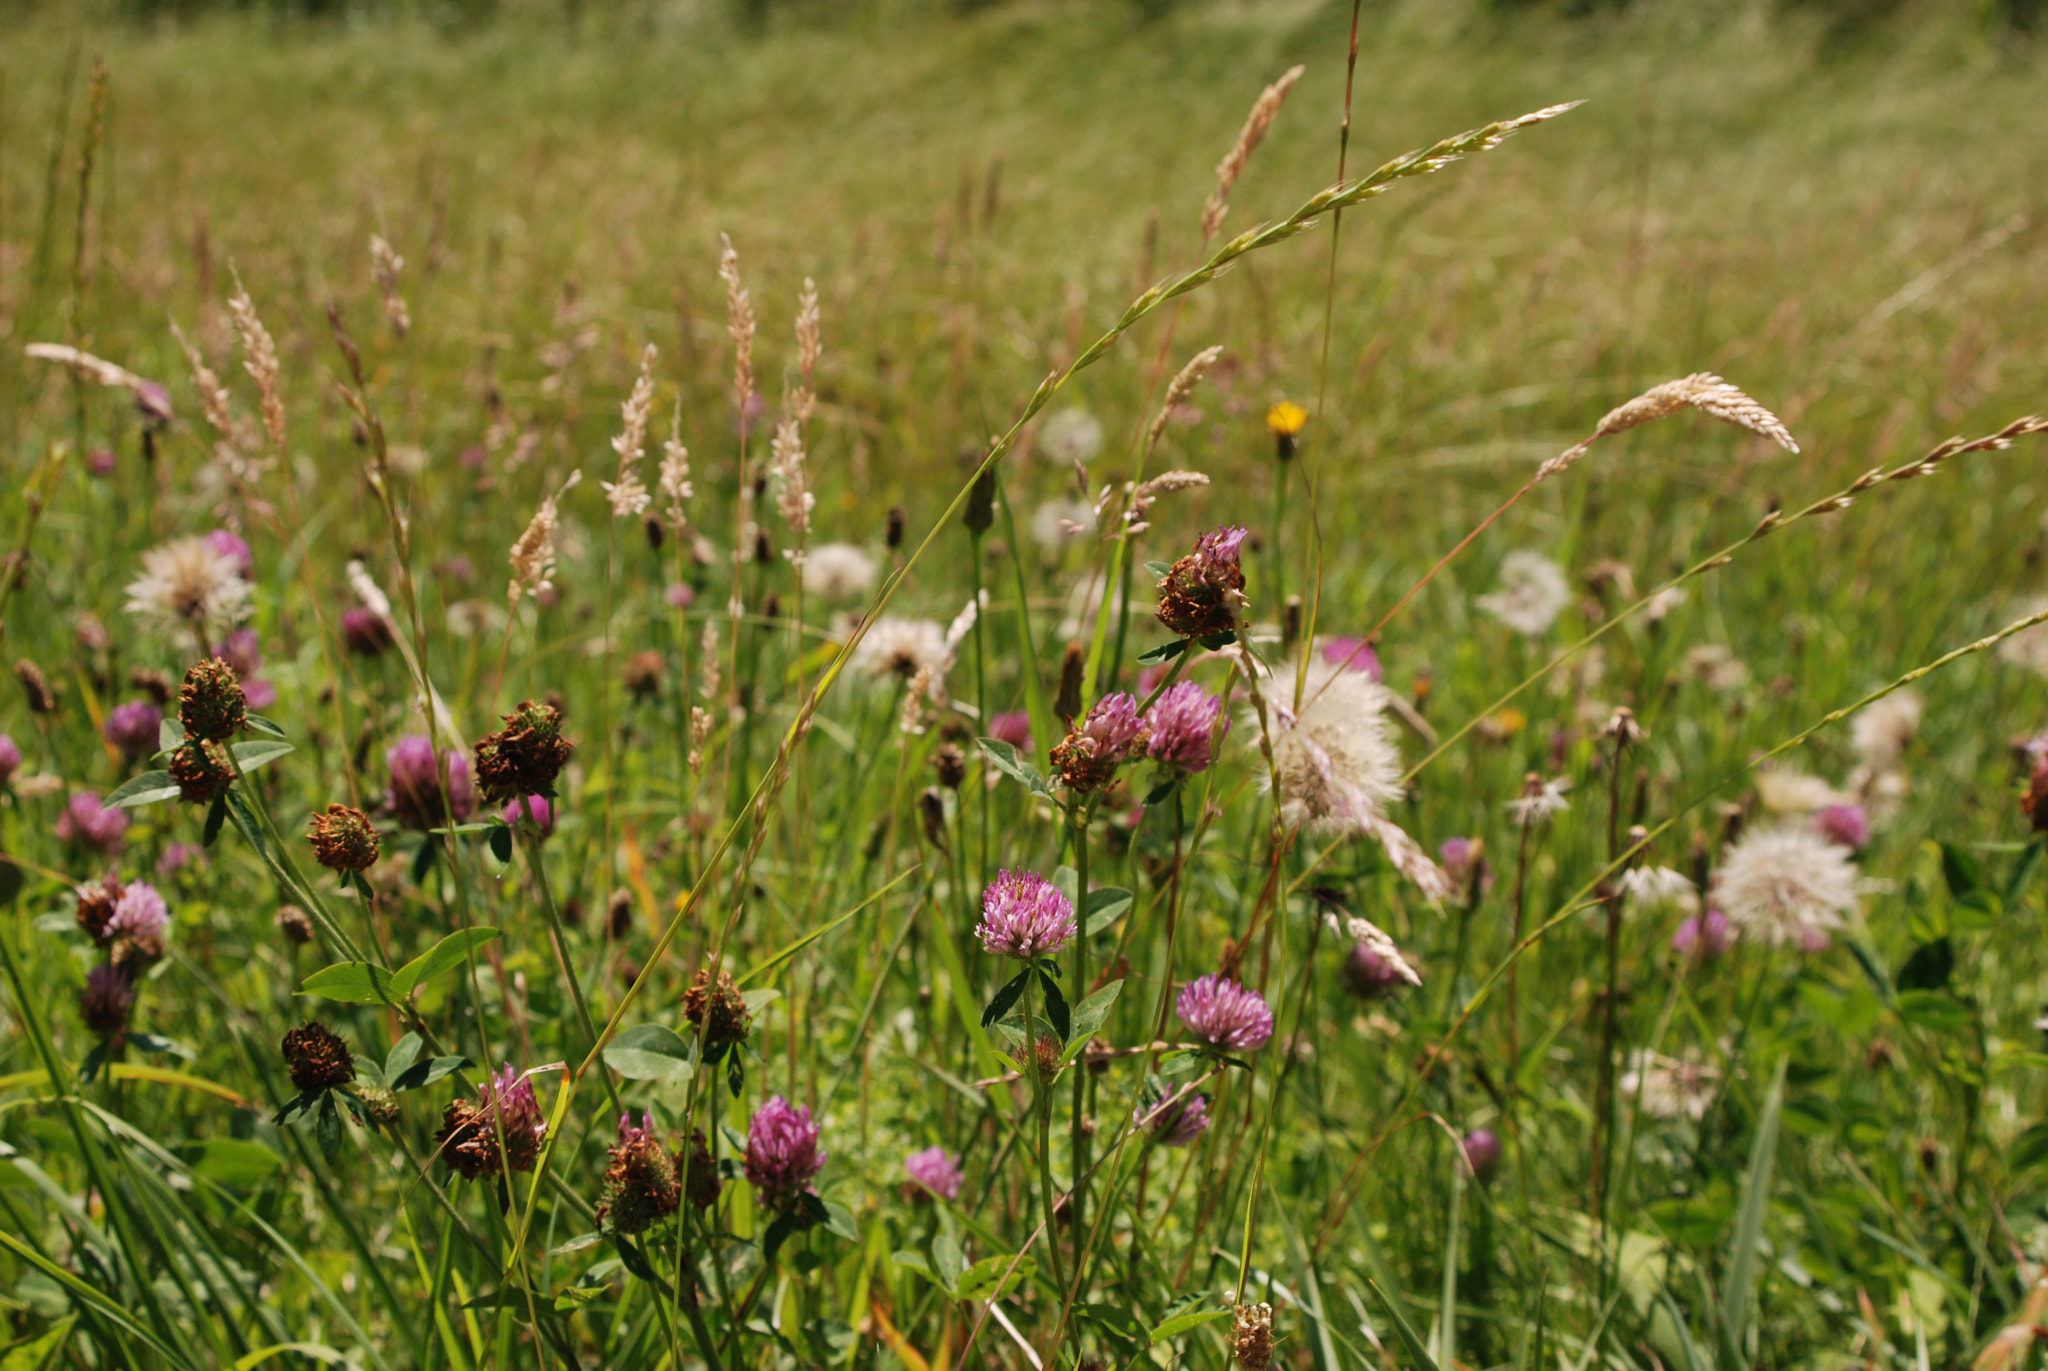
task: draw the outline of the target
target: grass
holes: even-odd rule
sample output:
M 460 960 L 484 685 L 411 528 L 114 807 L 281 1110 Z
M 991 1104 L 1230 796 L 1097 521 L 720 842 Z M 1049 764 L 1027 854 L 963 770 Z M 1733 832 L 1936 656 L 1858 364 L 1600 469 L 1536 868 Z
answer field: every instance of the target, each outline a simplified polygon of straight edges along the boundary
M 1145 27 L 1114 7 L 1015 3 L 958 16 L 887 3 L 739 28 L 692 10 L 510 16 L 459 34 L 384 15 L 313 25 L 235 14 L 162 25 L 33 12 L 0 61 L 0 410 L 10 442 L 6 546 L 28 549 L 5 612 L 6 647 L 55 682 L 57 712 L 0 711 L 25 756 L 0 821 L 12 867 L 0 1108 L 0 1289 L 26 1364 L 698 1365 L 1229 1362 L 1232 1305 L 1267 1300 L 1289 1365 L 1955 1366 L 2041 1314 L 2028 1300 L 2048 1251 L 2038 843 L 2018 809 L 2009 740 L 2042 729 L 2040 677 L 1986 650 L 1913 682 L 1926 706 L 1858 863 L 1858 912 L 1822 953 L 1741 942 L 1719 959 L 1674 955 L 1677 904 L 1602 902 L 1642 823 L 1645 865 L 1713 872 L 1733 825 L 1769 826 L 1753 763 L 1829 714 L 2017 618 L 2044 588 L 2039 439 L 1873 488 L 1742 549 L 1653 625 L 1639 613 L 1496 713 L 1502 695 L 1630 602 L 1706 556 L 1858 477 L 2045 407 L 2042 54 L 1929 4 L 1844 47 L 1812 17 L 1738 4 L 1565 17 L 1398 3 L 1365 14 L 1349 170 L 1564 99 L 1584 107 L 1346 212 L 1332 281 L 1330 217 L 1150 315 L 1054 398 L 1103 422 L 1091 483 L 1123 480 L 1167 375 L 1212 342 L 1226 351 L 1148 459 L 1211 481 L 1161 498 L 1128 560 L 1172 562 L 1206 529 L 1245 522 L 1252 619 L 1273 625 L 1322 552 L 1321 631 L 1365 633 L 1536 468 L 1656 382 L 1717 371 L 1786 420 L 1799 454 L 1692 413 L 1617 435 L 1529 494 L 1385 626 L 1385 684 L 1448 745 L 1385 812 L 1425 846 L 1478 837 L 1499 881 L 1433 908 L 1369 840 L 1294 833 L 1274 810 L 1251 683 L 1195 651 L 1186 675 L 1234 701 L 1224 759 L 1134 816 L 1158 777 L 1133 765 L 1110 796 L 1038 798 L 976 750 L 977 715 L 947 707 L 902 733 L 903 681 L 829 672 L 855 599 L 797 598 L 771 485 L 755 511 L 776 547 L 726 615 L 742 473 L 717 235 L 731 235 L 760 326 L 747 475 L 763 470 L 806 276 L 820 292 L 825 345 L 808 445 L 814 543 L 845 540 L 904 573 L 887 611 L 949 622 L 982 586 L 992 597 L 948 681 L 959 705 L 1037 712 L 1036 767 L 1051 743 L 1071 590 L 1110 554 L 1092 537 L 1042 548 L 1030 526 L 1076 479 L 1026 427 L 985 534 L 958 522 L 977 459 L 1149 284 L 1196 268 L 1209 178 L 1261 86 L 1297 61 L 1309 69 L 1234 195 L 1225 236 L 1286 215 L 1333 177 L 1348 8 L 1204 3 Z M 56 837 L 66 794 L 143 772 L 99 737 L 135 666 L 181 675 L 194 647 L 123 612 L 144 548 L 227 525 L 254 548 L 254 617 L 289 754 L 247 775 L 204 858 L 158 872 L 169 845 L 202 841 L 205 806 L 143 806 L 114 858 Z M 424 836 L 385 815 L 374 902 L 338 889 L 297 835 L 330 802 L 381 808 L 388 746 L 424 728 L 407 662 L 340 650 L 352 555 L 389 596 L 466 749 L 522 698 L 556 700 L 576 745 L 553 834 Z M 969 935 L 995 867 L 1132 893 L 1127 912 L 1062 956 L 1064 999 L 1121 1057 L 1038 1081 L 1021 1027 L 1053 1015 L 1039 982 L 1000 1024 L 980 1012 L 1012 972 Z M 78 927 L 72 890 L 115 865 L 166 894 L 174 924 L 121 1041 L 87 1030 L 76 1001 L 101 952 Z M 255 416 L 229 316 L 233 267 L 279 346 L 288 458 L 224 482 L 171 319 Z M 720 1202 L 629 1236 L 595 1221 L 619 1110 L 648 1111 L 671 1148 L 698 1127 L 727 1174 Z M 703 556 L 605 515 L 620 413 L 648 342 L 660 348 L 646 480 L 678 408 Z M 551 1150 L 498 1185 L 435 1160 L 444 1113 L 502 1064 L 531 1070 Z M 1177 984 L 1222 967 L 1264 992 L 1280 1030 L 1244 1070 L 1147 1050 Z M 363 1083 L 438 1059 L 382 1129 L 341 1121 L 377 1099 L 343 1090 L 293 1123 L 279 1036 L 313 1016 L 349 1041 Z M 815 1110 L 827 1158 L 815 1211 L 741 1175 L 750 1116 L 775 1092 Z M 133 406 L 20 352 L 65 341 L 168 386 L 178 417 L 146 462 Z M 1554 626 L 1524 638 L 1478 606 L 1515 548 L 1562 565 L 1572 589 Z M 505 611 L 506 549 L 569 470 L 554 603 Z M 1366 1002 L 1350 994 L 1330 905 L 1370 918 L 1421 968 L 1422 986 Z M 752 1038 L 718 1062 L 677 1001 L 713 962 L 755 993 Z M 1153 1099 L 1200 1081 L 1212 1124 L 1186 1151 L 1124 1137 L 1149 1081 Z M 1102 620 L 1099 686 L 1133 689 L 1137 655 L 1173 637 L 1150 616 L 1146 579 L 1127 625 Z M 1639 1048 L 1710 1066 L 1717 1088 L 1672 1114 L 1625 1074 Z M 1846 787 L 1863 756 L 1842 721 L 1777 760 Z M 902 1158 L 934 1144 L 963 1159 L 957 1201 L 905 1194 Z M 1506 811 L 1531 771 L 1571 782 L 1569 810 L 1524 835 Z M 371 234 L 396 245 L 412 329 L 394 337 L 371 273 Z M 112 74 L 82 217 L 78 167 L 93 54 Z M 1312 411 L 1298 462 L 1278 465 L 1263 416 L 1281 398 Z M 1093 1164 L 1079 1224 L 1038 1236 L 1047 1201 Z M 1460 1168 L 1455 1138 L 1485 1127 L 1507 1142 L 1497 1173 Z M 373 977 L 436 950 L 411 1002 Z M 1648 731 L 1621 752 L 1601 728 L 1625 704 Z M 939 744 L 965 748 L 965 785 L 934 786 Z M 283 902 L 322 925 L 303 947 L 272 925 Z M 330 300 L 362 352 L 358 376 L 332 341 Z M 1123 987 L 1099 1019 L 1081 1003 L 1100 973 Z M 814 727 L 776 763 L 821 676 Z M 1403 769 L 1433 749 L 1402 724 Z

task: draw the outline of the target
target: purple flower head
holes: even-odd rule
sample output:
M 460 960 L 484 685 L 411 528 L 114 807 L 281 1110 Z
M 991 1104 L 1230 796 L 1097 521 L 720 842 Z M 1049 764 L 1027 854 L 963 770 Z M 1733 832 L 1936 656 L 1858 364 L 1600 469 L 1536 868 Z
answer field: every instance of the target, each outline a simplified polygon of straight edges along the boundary
M 150 425 L 157 426 L 167 424 L 174 417 L 169 395 L 165 387 L 153 381 L 142 381 L 133 391 L 134 402 L 137 410 Z
M 1217 732 L 1218 719 L 1225 735 L 1231 725 L 1220 698 L 1192 682 L 1181 682 L 1164 690 L 1144 719 L 1148 734 L 1147 753 L 1153 759 L 1190 775 L 1206 769 L 1214 759 L 1212 741 L 1221 742 Z
M 385 800 L 386 809 L 405 827 L 423 831 L 444 826 L 450 811 L 457 820 L 467 819 L 475 808 L 475 793 L 468 760 L 459 750 L 446 754 L 449 782 L 445 805 L 431 740 L 424 736 L 411 735 L 401 738 L 388 752 L 389 785 Z
M 1162 1146 L 1181 1148 L 1192 1144 L 1210 1126 L 1211 1120 L 1208 1115 L 1209 1095 L 1196 1094 L 1160 1110 L 1160 1106 L 1171 1094 L 1158 1101 L 1139 1106 L 1141 1117 L 1156 1113 L 1149 1125 L 1155 1139 Z
M 1202 638 L 1234 629 L 1238 623 L 1238 612 L 1248 604 L 1240 560 L 1248 530 L 1241 526 L 1230 526 L 1202 535 L 1192 551 L 1175 562 L 1157 586 L 1160 594 L 1156 612 L 1161 623 L 1171 631 L 1184 637 Z
M 0 787 L 9 784 L 14 774 L 23 763 L 23 756 L 18 746 L 10 735 L 0 734 Z
M 358 656 L 375 657 L 392 648 L 394 636 L 390 621 L 377 611 L 365 606 L 356 606 L 343 610 L 340 619 L 341 630 L 346 650 Z
M 152 755 L 159 750 L 162 711 L 149 701 L 133 701 L 115 707 L 109 714 L 102 728 L 103 736 L 131 762 Z
M 784 1097 L 777 1094 L 756 1110 L 750 1121 L 744 1167 L 747 1178 L 760 1193 L 764 1203 L 774 1206 L 808 1190 L 810 1180 L 820 1171 L 826 1155 L 818 1150 L 820 1131 L 806 1106 L 792 1107 Z
M 242 578 L 246 580 L 253 579 L 254 564 L 252 552 L 248 543 L 238 535 L 227 529 L 216 529 L 205 535 L 207 544 L 220 556 L 234 561 Z
M 1798 938 L 1802 950 L 1810 954 L 1818 954 L 1826 951 L 1830 945 L 1830 937 L 1825 930 L 1806 926 L 1799 931 Z
M 1694 955 L 1696 949 L 1703 958 L 1710 959 L 1721 957 L 1733 946 L 1735 936 L 1724 913 L 1717 907 L 1709 907 L 1703 915 L 1685 918 L 1674 934 L 1670 943 L 1674 951 L 1685 958 Z
M 935 1145 L 905 1157 L 904 1168 L 913 1182 L 934 1194 L 947 1200 L 957 1199 L 965 1178 L 957 1158 L 939 1146 Z
M 651 1145 L 659 1145 L 659 1138 L 652 1122 L 651 1113 L 643 1112 L 641 1124 L 636 1127 L 632 1125 L 630 1110 L 620 1117 L 618 1124 L 618 1147 L 629 1148 Z
M 1068 787 L 1081 791 L 1095 790 L 1109 783 L 1116 769 L 1145 739 L 1145 721 L 1138 715 L 1136 698 L 1123 692 L 1102 697 L 1051 753 L 1052 767 Z
M 1398 966 L 1380 950 L 1362 941 L 1354 945 L 1342 968 L 1344 979 L 1352 993 L 1368 1001 L 1387 998 L 1413 983 L 1413 973 Z
M 1248 536 L 1248 529 L 1243 526 L 1228 526 L 1201 535 L 1193 552 L 1194 570 L 1211 584 L 1222 584 L 1239 572 L 1242 546 Z
M 1341 636 L 1330 639 L 1321 650 L 1324 660 L 1333 665 L 1364 674 L 1377 683 L 1383 679 L 1382 666 L 1371 640 L 1358 637 Z
M 1862 806 L 1853 804 L 1826 806 L 1817 812 L 1814 819 L 1816 831 L 1827 840 L 1854 851 L 1867 846 L 1871 836 L 1871 826 L 1868 814 Z
M 138 881 L 128 884 L 115 904 L 114 910 L 106 926 L 106 940 L 124 937 L 143 943 L 159 940 L 169 921 L 167 905 L 161 894 L 148 884 Z
M 523 1140 L 530 1137 L 536 1146 L 546 1136 L 547 1124 L 530 1079 L 508 1062 L 495 1076 L 478 1087 L 481 1100 L 486 1109 L 496 1107 L 508 1140 L 507 1149 L 511 1152 L 517 1145 L 510 1141 L 515 1137 Z
M 1022 960 L 1055 954 L 1072 942 L 1078 932 L 1073 902 L 1051 882 L 1033 872 L 1003 870 L 985 891 L 983 917 L 975 932 L 986 951 Z
M 1028 749 L 1033 745 L 1029 714 L 1023 711 L 997 713 L 991 718 L 987 736 L 1020 749 Z
M 275 685 L 267 679 L 244 679 L 241 683 L 243 690 L 245 705 L 249 711 L 260 712 L 268 709 L 276 703 L 277 693 Z
M 1115 693 L 1098 700 L 1085 717 L 1079 731 L 1094 744 L 1094 754 L 1098 759 L 1119 762 L 1127 758 L 1144 736 L 1145 724 L 1137 712 L 1137 700 L 1128 693 Z
M 552 804 L 545 796 L 526 796 L 508 803 L 501 812 L 506 824 L 516 825 L 521 818 L 531 818 L 540 830 L 543 837 L 552 835 L 554 823 L 554 814 Z
M 678 582 L 669 584 L 664 595 L 671 608 L 687 609 L 694 601 L 695 593 L 692 587 L 685 583 Z
M 228 633 L 216 650 L 215 655 L 229 664 L 239 678 L 247 678 L 255 675 L 260 671 L 263 661 L 260 645 L 260 637 L 254 629 L 245 626 Z
M 1496 876 L 1489 863 L 1485 862 L 1483 840 L 1473 838 L 1455 837 L 1446 840 L 1439 846 L 1439 856 L 1446 872 L 1460 891 L 1471 892 L 1475 878 L 1478 883 L 1478 894 L 1490 892 L 1496 882 Z
M 1467 1163 L 1482 1184 L 1490 1182 L 1497 1173 L 1503 1154 L 1502 1142 L 1491 1129 L 1477 1128 L 1468 1133 L 1462 1141 Z
M 56 836 L 62 841 L 96 849 L 107 854 L 118 852 L 123 845 L 123 834 L 131 822 L 126 810 L 102 808 L 97 791 L 78 791 L 70 797 L 66 810 L 58 818 L 55 828 Z
M 1254 1052 L 1266 1044 L 1273 1034 L 1274 1018 L 1262 996 L 1233 980 L 1207 974 L 1186 984 L 1179 996 L 1175 1008 L 1183 1024 L 1195 1037 L 1220 1050 L 1235 1052 Z
M 156 873 L 161 877 L 169 877 L 188 865 L 195 863 L 204 866 L 207 861 L 205 850 L 197 845 L 180 842 L 173 842 L 167 846 L 156 864 Z
M 109 448 L 94 449 L 88 456 L 87 461 L 88 472 L 95 477 L 104 479 L 112 476 L 117 468 L 116 454 Z
M 105 1038 L 121 1032 L 127 1027 L 136 996 L 136 987 L 130 968 L 103 961 L 89 972 L 80 1003 L 81 1018 L 90 1030 Z

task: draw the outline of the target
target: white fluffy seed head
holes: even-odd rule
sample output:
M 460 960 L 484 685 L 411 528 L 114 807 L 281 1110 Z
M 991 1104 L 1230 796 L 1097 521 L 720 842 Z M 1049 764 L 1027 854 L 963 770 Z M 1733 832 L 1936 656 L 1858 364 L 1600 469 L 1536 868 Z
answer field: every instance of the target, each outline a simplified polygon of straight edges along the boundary
M 1909 689 L 1897 691 L 1874 702 L 1855 716 L 1851 728 L 1853 743 L 1865 768 L 1873 772 L 1887 771 L 1897 763 L 1905 747 L 1916 735 L 1924 710 L 1924 699 L 1916 692 Z
M 1844 927 L 1844 915 L 1856 908 L 1857 871 L 1846 849 L 1806 828 L 1753 829 L 1729 848 L 1713 881 L 1714 902 L 1741 934 L 1776 945 L 1793 944 L 1806 947 L 1825 942 L 1828 932 Z
M 1478 599 L 1478 606 L 1518 633 L 1534 638 L 1547 632 L 1569 602 L 1571 592 L 1563 570 L 1556 563 L 1534 551 L 1520 550 L 1509 553 L 1501 564 L 1499 589 Z
M 806 593 L 828 600 L 839 600 L 864 595 L 872 588 L 876 573 L 874 560 L 861 548 L 845 543 L 828 543 L 808 550 L 802 568 L 802 582 Z
M 1274 766 L 1279 783 L 1283 822 L 1329 836 L 1366 828 L 1402 795 L 1401 766 L 1392 727 L 1386 716 L 1388 691 L 1363 673 L 1347 671 L 1317 658 L 1310 663 L 1304 708 L 1291 725 L 1277 720 L 1272 739 Z

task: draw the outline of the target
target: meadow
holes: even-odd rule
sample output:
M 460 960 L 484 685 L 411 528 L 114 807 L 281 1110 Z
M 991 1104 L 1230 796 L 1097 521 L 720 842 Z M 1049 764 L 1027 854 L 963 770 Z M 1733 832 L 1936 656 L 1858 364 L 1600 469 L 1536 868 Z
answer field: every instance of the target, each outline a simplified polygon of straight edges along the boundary
M 17 683 L 0 705 L 0 1366 L 1158 1368 L 2025 1368 L 2048 1336 L 2048 981 L 2041 858 L 2048 821 L 2048 420 L 2048 48 L 1977 5 L 1538 5 L 1192 0 L 1170 6 L 856 4 L 0 10 L 0 634 Z

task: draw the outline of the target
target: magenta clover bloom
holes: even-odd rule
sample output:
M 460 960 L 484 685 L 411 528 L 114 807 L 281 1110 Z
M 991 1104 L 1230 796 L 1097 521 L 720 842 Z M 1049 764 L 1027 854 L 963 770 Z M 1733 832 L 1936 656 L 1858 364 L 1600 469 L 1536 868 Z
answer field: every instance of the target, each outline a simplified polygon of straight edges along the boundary
M 552 805 L 548 798 L 540 796 L 528 796 L 509 802 L 502 811 L 502 817 L 507 824 L 516 826 L 521 818 L 530 818 L 538 827 L 543 837 L 551 835 L 554 827 L 554 813 Z
M 1490 864 L 1485 860 L 1483 842 L 1475 838 L 1453 837 L 1440 844 L 1439 857 L 1446 872 L 1460 891 L 1470 894 L 1476 876 L 1478 893 L 1483 895 L 1491 891 L 1496 882 L 1496 876 Z
M 1029 715 L 1023 711 L 997 713 L 990 720 L 987 736 L 1022 750 L 1032 747 L 1032 736 Z
M 913 1182 L 939 1197 L 950 1201 L 957 1198 L 964 1182 L 964 1176 L 957 1158 L 939 1146 L 935 1145 L 921 1151 L 912 1153 L 905 1158 L 904 1169 Z
M 807 1106 L 791 1106 L 785 1098 L 777 1094 L 756 1110 L 749 1124 L 744 1169 L 749 1182 L 759 1191 L 762 1201 L 771 1206 L 783 1205 L 809 1190 L 809 1183 L 822 1167 L 826 1154 L 818 1150 L 820 1131 Z
M 1685 919 L 1674 933 L 1671 942 L 1672 950 L 1682 956 L 1691 957 L 1697 948 L 1702 958 L 1711 959 L 1724 955 L 1734 944 L 1735 936 L 1726 916 L 1718 907 L 1709 907 L 1704 914 Z
M 1326 662 L 1344 669 L 1359 672 L 1376 682 L 1383 680 L 1382 666 L 1372 642 L 1366 638 L 1341 636 L 1330 639 L 1323 647 L 1322 654 Z
M 1205 770 L 1215 760 L 1212 742 L 1219 744 L 1231 725 L 1221 699 L 1193 682 L 1181 682 L 1164 690 L 1143 720 L 1148 736 L 1146 748 L 1148 757 L 1189 775 Z
M 1156 1112 L 1149 1125 L 1155 1140 L 1159 1145 L 1177 1148 L 1189 1146 L 1205 1132 L 1212 1121 L 1208 1114 L 1209 1095 L 1196 1094 L 1169 1106 L 1162 1111 L 1157 1103 L 1141 1110 L 1147 1115 Z
M 692 587 L 684 583 L 679 582 L 668 585 L 665 594 L 666 602 L 672 607 L 680 609 L 687 609 L 694 601 L 695 593 Z
M 1260 995 L 1235 981 L 1206 974 L 1185 985 L 1175 1006 L 1181 1021 L 1193 1035 L 1219 1051 L 1249 1052 L 1258 1050 L 1270 1040 L 1274 1027 L 1273 1014 Z
M 14 774 L 23 763 L 23 755 L 11 735 L 0 734 L 0 787 L 10 783 Z
M 506 1135 L 530 1135 L 537 1142 L 546 1136 L 547 1122 L 539 1104 L 530 1078 L 509 1063 L 502 1067 L 494 1080 L 487 1081 L 479 1086 L 479 1094 L 485 1107 L 497 1107 Z
M 236 629 L 227 634 L 215 651 L 216 656 L 230 665 L 239 678 L 247 678 L 260 672 L 263 661 L 259 636 L 254 629 L 245 626 Z
M 119 851 L 123 845 L 123 837 L 131 818 L 125 810 L 102 808 L 98 792 L 80 791 L 73 794 L 55 826 L 56 836 L 62 841 L 96 849 L 101 852 L 111 854 Z
M 1861 849 L 1869 843 L 1871 835 L 1871 824 L 1866 810 L 1860 804 L 1829 805 L 1818 811 L 1814 819 L 1816 831 L 1829 841 L 1853 851 Z
M 1078 933 L 1073 902 L 1051 882 L 1033 872 L 1003 870 L 985 891 L 982 922 L 975 929 L 985 951 L 1022 960 L 1055 954 L 1071 943 Z
M 390 621 L 378 611 L 365 606 L 355 606 L 343 610 L 340 619 L 340 627 L 346 651 L 359 656 L 377 657 L 394 645 L 394 635 Z
M 1051 766 L 1069 788 L 1088 792 L 1109 784 L 1117 767 L 1145 742 L 1145 721 L 1138 715 L 1136 698 L 1124 692 L 1103 697 L 1051 752 Z
M 128 884 L 117 901 L 107 923 L 105 935 L 107 942 L 123 936 L 139 942 L 147 942 L 159 938 L 169 922 L 167 904 L 161 894 L 144 882 L 137 881 Z
M 1378 949 L 1362 940 L 1354 946 L 1348 955 L 1342 970 L 1346 984 L 1353 994 L 1368 1001 L 1387 998 L 1410 984 L 1413 973 L 1398 967 Z
M 132 392 L 136 409 L 152 426 L 160 426 L 168 423 L 174 417 L 169 395 L 165 387 L 156 382 L 144 380 Z
M 449 782 L 445 805 L 432 743 L 426 736 L 412 735 L 401 738 L 387 753 L 389 783 L 384 806 L 405 827 L 423 831 L 444 826 L 450 813 L 458 820 L 467 819 L 475 809 L 475 791 L 467 758 L 458 750 L 446 754 Z
M 1468 1133 L 1462 1141 L 1467 1162 L 1476 1178 L 1483 1184 L 1490 1182 L 1497 1173 L 1503 1154 L 1502 1142 L 1491 1129 L 1477 1128 Z
M 203 866 L 207 864 L 207 857 L 204 849 L 198 845 L 181 842 L 173 842 L 167 846 L 156 864 L 156 872 L 161 877 L 171 876 L 188 865 L 196 862 Z
M 221 557 L 234 561 L 243 580 L 252 579 L 254 567 L 251 546 L 238 535 L 227 529 L 214 529 L 205 536 L 205 542 Z
M 102 729 L 103 737 L 130 762 L 155 754 L 159 749 L 162 712 L 156 705 L 147 701 L 133 701 L 115 707 L 108 715 Z

